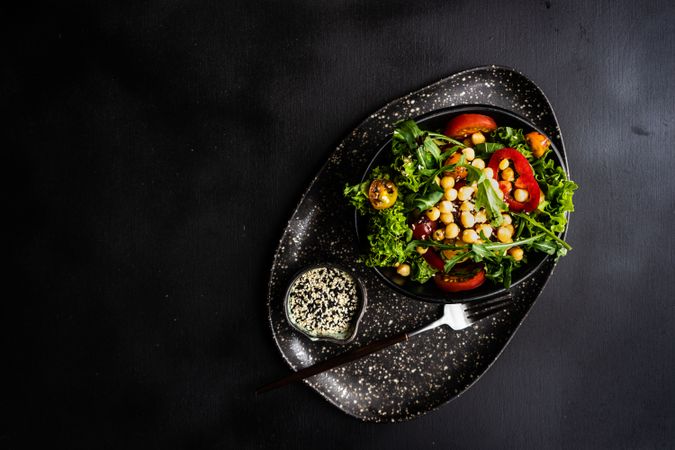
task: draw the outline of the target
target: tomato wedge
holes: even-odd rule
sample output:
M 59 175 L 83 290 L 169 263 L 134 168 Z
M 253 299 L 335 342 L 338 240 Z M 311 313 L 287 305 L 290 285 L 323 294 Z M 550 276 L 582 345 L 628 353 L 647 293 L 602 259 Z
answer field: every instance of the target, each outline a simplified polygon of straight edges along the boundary
M 500 190 L 504 193 L 504 199 L 507 203 L 511 211 L 520 211 L 529 212 L 533 211 L 538 207 L 541 194 L 540 189 L 530 165 L 526 158 L 517 150 L 512 148 L 504 148 L 494 152 L 487 166 L 492 169 L 494 178 L 499 181 L 499 163 L 505 159 L 512 161 L 515 171 L 519 175 L 515 183 L 518 188 L 527 190 L 529 197 L 526 202 L 520 202 L 515 200 L 511 194 L 511 182 L 499 182 Z
M 376 179 L 372 181 L 368 191 L 369 200 L 374 209 L 379 210 L 385 209 L 393 206 L 397 198 L 398 190 L 395 184 L 389 180 Z
M 453 273 L 452 274 L 442 273 L 435 274 L 434 279 L 435 284 L 442 290 L 446 292 L 460 292 L 475 289 L 484 283 L 486 279 L 485 272 L 482 268 L 473 271 Z
M 540 133 L 536 132 L 531 132 L 527 134 L 526 133 L 525 138 L 532 150 L 534 156 L 540 159 L 549 148 L 551 144 L 550 140 L 545 136 Z
M 453 138 L 465 138 L 479 131 L 486 133 L 493 131 L 497 128 L 496 122 L 491 117 L 480 114 L 462 114 L 452 118 L 446 127 L 445 134 Z
M 466 178 L 468 174 L 468 170 L 464 167 L 458 166 L 460 167 L 455 167 L 452 171 L 448 172 L 444 172 L 444 176 L 452 176 L 457 181 L 461 180 Z M 444 161 L 443 165 L 446 166 L 456 164 L 460 161 L 462 154 L 460 151 L 454 153 Z

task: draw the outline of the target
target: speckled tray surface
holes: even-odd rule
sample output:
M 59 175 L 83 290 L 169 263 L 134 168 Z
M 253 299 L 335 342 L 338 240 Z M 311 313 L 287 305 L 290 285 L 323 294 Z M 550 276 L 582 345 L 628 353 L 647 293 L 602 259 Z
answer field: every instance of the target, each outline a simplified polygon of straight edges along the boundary
M 362 346 L 372 341 L 417 328 L 440 317 L 443 305 L 412 300 L 388 288 L 374 271 L 358 263 L 358 247 L 354 227 L 354 212 L 342 196 L 344 184 L 358 182 L 373 157 L 392 132 L 394 123 L 405 118 L 418 116 L 440 109 L 462 104 L 487 104 L 511 110 L 545 131 L 560 151 L 567 169 L 565 150 L 553 110 L 541 90 L 525 76 L 509 68 L 490 66 L 463 71 L 392 102 L 370 116 L 345 138 L 329 158 L 301 199 L 282 236 L 275 254 L 268 291 L 269 318 L 275 341 L 284 358 L 295 371 L 355 347 Z M 511 289 L 515 301 L 506 309 L 459 332 L 440 327 L 357 361 L 310 378 L 305 382 L 344 412 L 366 421 L 402 421 L 421 415 L 453 399 L 472 385 L 490 366 L 500 354 L 543 289 L 555 266 L 548 258 L 531 278 Z M 367 292 L 368 305 L 355 340 L 347 345 L 311 341 L 291 327 L 284 314 L 284 296 L 293 276 L 302 268 L 317 263 L 334 263 L 348 270 L 361 280 Z

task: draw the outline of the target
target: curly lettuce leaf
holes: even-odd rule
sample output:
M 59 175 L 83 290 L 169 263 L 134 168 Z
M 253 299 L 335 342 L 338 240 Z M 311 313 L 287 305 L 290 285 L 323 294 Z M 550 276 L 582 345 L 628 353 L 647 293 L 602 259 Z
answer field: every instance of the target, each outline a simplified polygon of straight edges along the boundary
M 364 260 L 365 264 L 372 267 L 392 266 L 398 263 L 403 263 L 411 253 L 406 249 L 407 243 L 412 237 L 412 231 L 407 222 L 407 217 L 402 203 L 397 201 L 393 206 L 385 209 L 376 211 L 371 209 L 371 219 L 369 225 L 369 229 L 368 240 L 370 244 L 370 252 Z
M 437 270 L 428 264 L 424 258 L 416 253 L 412 255 L 409 261 L 411 268 L 411 274 L 410 276 L 411 280 L 416 281 L 420 283 L 425 283 L 437 273 Z
M 504 127 L 499 127 L 491 133 L 491 137 L 499 141 L 510 148 L 515 148 L 527 158 L 531 160 L 533 156 L 532 152 L 523 134 L 523 130 L 506 126 Z

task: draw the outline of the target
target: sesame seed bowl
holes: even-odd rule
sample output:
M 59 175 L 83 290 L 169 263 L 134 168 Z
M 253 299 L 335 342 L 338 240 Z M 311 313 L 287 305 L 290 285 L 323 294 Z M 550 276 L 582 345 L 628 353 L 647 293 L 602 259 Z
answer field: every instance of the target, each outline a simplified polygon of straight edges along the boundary
M 364 288 L 359 280 L 348 272 L 333 264 L 316 264 L 301 270 L 289 285 L 284 301 L 284 308 L 287 320 L 292 327 L 313 341 L 325 341 L 340 344 L 348 344 L 357 336 L 359 324 L 365 312 L 367 301 Z
M 444 304 L 417 300 L 389 286 L 376 272 L 359 262 L 361 250 L 354 228 L 354 210 L 341 193 L 346 183 L 356 183 L 393 132 L 395 122 L 408 118 L 420 117 L 456 106 L 481 104 L 501 108 L 522 117 L 549 137 L 558 152 L 560 164 L 569 173 L 563 142 L 552 107 L 541 90 L 524 75 L 512 69 L 498 66 L 485 66 L 459 72 L 390 103 L 369 116 L 350 133 L 330 155 L 303 195 L 285 227 L 274 255 L 269 282 L 267 300 L 269 322 L 274 340 L 283 358 L 294 371 L 377 340 L 415 329 L 440 317 Z M 441 327 L 358 360 L 306 379 L 305 383 L 340 410 L 363 421 L 388 422 L 408 420 L 429 412 L 456 398 L 474 384 L 492 365 L 507 345 L 546 285 L 557 264 L 554 260 L 546 257 L 530 276 L 510 288 L 513 300 L 506 309 L 461 331 L 454 331 Z M 315 264 L 335 264 L 361 282 L 368 302 L 352 341 L 340 344 L 325 340 L 312 340 L 293 326 L 287 316 L 287 297 L 289 288 L 300 271 Z

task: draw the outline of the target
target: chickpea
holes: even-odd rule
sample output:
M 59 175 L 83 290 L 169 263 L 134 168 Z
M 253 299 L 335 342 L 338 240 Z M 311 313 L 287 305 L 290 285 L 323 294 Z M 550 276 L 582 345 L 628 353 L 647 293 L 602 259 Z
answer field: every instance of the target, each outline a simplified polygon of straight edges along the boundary
M 502 220 L 504 225 L 508 225 L 512 224 L 512 219 L 510 215 L 506 214 L 502 214 Z
M 445 213 L 450 213 L 454 211 L 454 207 L 452 202 L 447 200 L 443 201 L 442 201 L 437 205 L 441 215 Z
M 460 230 L 459 226 L 455 223 L 451 223 L 446 226 L 445 231 L 445 237 L 449 239 L 453 239 L 457 237 L 459 234 Z
M 459 189 L 459 191 L 456 198 L 460 200 L 461 201 L 465 201 L 470 199 L 473 194 L 474 190 L 471 186 L 464 186 Z
M 475 222 L 475 217 L 469 212 L 462 212 L 460 218 L 462 225 L 466 228 L 471 228 L 474 226 Z
M 515 200 L 522 203 L 526 202 L 529 198 L 529 193 L 527 190 L 523 189 L 515 189 L 513 196 Z
M 444 191 L 444 197 L 446 200 L 453 201 L 457 198 L 458 194 L 457 190 L 453 188 L 449 188 Z
M 423 255 L 428 252 L 428 247 L 418 246 L 415 249 L 418 254 Z
M 508 243 L 512 241 L 512 232 L 509 228 L 502 226 L 497 229 L 497 237 L 500 242 L 504 243 Z
M 438 228 L 440 229 L 436 229 L 433 233 L 432 236 L 434 240 L 441 241 L 445 238 L 445 233 L 443 229 L 442 228 Z
M 479 131 L 477 132 L 472 134 L 471 137 L 471 142 L 475 145 L 481 144 L 485 142 L 485 136 Z
M 514 226 L 511 224 L 507 224 L 509 225 L 502 225 L 510 231 L 511 235 L 513 235 L 515 231 Z
M 399 265 L 396 270 L 399 275 L 406 277 L 410 275 L 411 269 L 410 265 L 405 263 Z
M 485 238 L 489 239 L 492 235 L 493 231 L 492 227 L 488 224 L 481 224 L 477 226 L 476 225 L 476 230 L 480 236 L 481 231 L 485 237 Z
M 455 180 L 453 177 L 449 176 L 444 176 L 440 181 L 440 186 L 445 190 L 453 188 L 455 184 Z
M 433 207 L 429 209 L 424 213 L 429 220 L 434 221 L 438 220 L 440 216 L 440 212 L 438 208 L 434 207 Z
M 502 159 L 499 163 L 498 168 L 503 171 L 504 170 L 508 168 L 510 164 L 508 159 Z
M 513 258 L 513 259 L 517 261 L 521 261 L 523 259 L 524 253 L 523 249 L 517 246 L 516 247 L 512 247 L 508 252 Z
M 502 171 L 501 176 L 502 180 L 507 181 L 511 181 L 511 182 L 515 180 L 515 174 L 513 170 L 509 167 L 506 168 L 506 169 Z
M 472 161 L 471 165 L 475 167 L 480 169 L 484 169 L 486 167 L 485 162 L 485 161 L 479 158 L 477 158 Z
M 468 211 L 472 211 L 475 209 L 475 205 L 471 202 L 467 200 L 468 201 L 464 201 L 460 206 L 460 211 L 464 212 Z
M 477 212 L 476 211 L 475 218 L 476 223 L 485 223 L 487 220 L 486 214 L 484 210 L 481 210 Z
M 442 223 L 447 225 L 447 224 L 455 222 L 454 221 L 454 215 L 451 213 L 443 213 L 440 215 L 440 219 Z
M 488 179 L 493 180 L 494 178 L 494 173 L 492 168 L 488 167 L 487 167 L 483 169 L 483 171 L 485 175 Z
M 469 147 L 466 148 L 461 151 L 467 161 L 471 161 L 474 160 L 475 156 L 475 152 L 473 148 Z
M 462 241 L 468 244 L 476 243 L 479 239 L 479 237 L 475 230 L 471 229 L 467 229 L 463 231 L 462 236 Z

